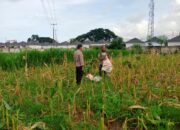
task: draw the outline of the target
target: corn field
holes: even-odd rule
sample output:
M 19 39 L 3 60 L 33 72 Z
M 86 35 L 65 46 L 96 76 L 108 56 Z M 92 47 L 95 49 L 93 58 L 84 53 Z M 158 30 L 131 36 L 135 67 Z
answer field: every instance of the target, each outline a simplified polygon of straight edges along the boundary
M 72 60 L 73 50 L 50 51 L 40 52 L 35 51 L 31 52 L 24 52 L 17 54 L 0 54 L 0 129 L 5 130 L 90 130 L 180 130 L 180 54 L 163 55 L 152 52 L 148 54 L 139 54 L 125 55 L 126 52 L 120 53 L 111 51 L 113 66 L 113 71 L 110 77 L 104 75 L 102 82 L 92 82 L 84 77 L 80 87 L 76 86 L 75 81 L 75 68 Z M 84 54 L 86 62 L 85 71 L 88 66 L 92 74 L 98 75 L 98 69 L 97 50 L 89 51 L 85 50 Z
M 50 50 L 41 51 L 43 52 L 36 50 L 29 51 L 25 51 L 18 53 L 0 53 L 0 68 L 3 70 L 9 70 L 23 68 L 27 63 L 28 67 L 44 66 L 42 65 L 47 64 L 49 64 L 47 65 L 54 64 L 62 64 L 64 61 L 64 57 L 66 54 L 67 60 L 68 62 L 73 61 L 73 56 L 74 50 L 58 49 L 48 49 Z M 94 59 L 97 57 L 99 51 L 97 50 L 90 49 L 88 50 L 84 50 L 84 53 L 85 59 L 89 60 Z M 110 52 L 112 56 L 116 56 L 121 53 L 116 50 L 111 50 Z M 120 52 L 124 55 L 128 55 L 131 54 L 127 51 Z

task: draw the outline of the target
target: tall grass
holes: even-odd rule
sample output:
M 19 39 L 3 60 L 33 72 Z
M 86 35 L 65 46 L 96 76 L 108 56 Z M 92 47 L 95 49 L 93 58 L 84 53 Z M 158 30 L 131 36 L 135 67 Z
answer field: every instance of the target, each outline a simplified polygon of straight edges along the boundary
M 73 61 L 73 56 L 74 50 L 60 49 L 49 49 L 51 50 L 46 50 L 42 52 L 40 51 L 34 50 L 30 51 L 26 51 L 18 53 L 0 53 L 0 68 L 2 68 L 4 70 L 9 70 L 23 68 L 27 63 L 28 67 L 38 66 L 42 66 L 45 64 L 49 65 L 50 64 L 63 64 L 64 59 L 64 55 L 66 55 L 68 61 Z M 88 60 L 96 59 L 98 55 L 99 51 L 97 50 L 92 49 L 90 50 L 84 50 L 84 54 L 85 58 L 88 62 Z M 118 55 L 121 53 L 117 50 L 110 50 L 110 52 L 113 57 Z
M 23 69 L 8 71 L 0 70 L 0 129 L 15 129 L 17 130 L 34 128 L 36 125 L 38 129 L 44 129 L 53 130 L 57 129 L 62 130 L 96 130 L 119 129 L 135 129 L 142 130 L 146 129 L 151 130 L 168 130 L 175 129 L 179 130 L 180 120 L 180 87 L 179 89 L 180 83 L 180 54 L 170 55 L 161 55 L 154 53 L 151 54 L 132 55 L 113 57 L 113 66 L 114 70 L 110 78 L 105 76 L 101 82 L 92 82 L 84 78 L 81 86 L 79 88 L 75 83 L 75 71 L 73 62 L 67 58 L 68 56 L 63 56 L 63 60 L 61 64 L 51 63 L 44 66 L 40 66 L 42 64 L 37 64 L 38 66 L 30 67 L 25 71 Z M 98 62 L 92 62 L 91 64 L 92 68 L 91 73 L 95 74 L 98 70 Z

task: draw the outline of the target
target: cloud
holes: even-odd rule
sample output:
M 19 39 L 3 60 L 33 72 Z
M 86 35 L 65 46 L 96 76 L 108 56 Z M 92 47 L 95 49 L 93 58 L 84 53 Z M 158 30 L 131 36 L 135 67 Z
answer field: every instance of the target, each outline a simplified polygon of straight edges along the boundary
M 61 0 L 61 2 L 65 3 L 63 4 L 75 5 L 86 4 L 93 1 L 94 0 Z
M 178 4 L 180 4 L 180 0 L 176 0 L 174 1 Z
M 124 37 L 125 40 L 130 38 L 137 37 L 145 39 L 147 35 L 148 21 L 148 4 L 149 0 L 142 0 L 138 3 L 131 0 L 68 0 L 43 0 L 48 1 L 52 4 L 54 3 L 56 7 L 56 14 L 58 21 L 59 39 L 63 40 L 67 40 L 95 28 L 102 27 L 110 29 L 120 36 Z M 45 13 L 42 7 L 41 0 L 1 0 L 0 8 L 0 12 L 1 22 L 0 26 L 1 30 L 0 35 L 0 41 L 2 41 L 2 37 L 7 37 L 7 39 L 15 38 L 19 40 L 26 40 L 31 34 L 36 33 L 42 36 L 51 36 L 52 32 L 50 24 L 47 20 L 46 15 L 50 15 L 50 13 Z M 172 37 L 172 32 L 178 34 L 180 30 L 180 0 L 157 0 L 156 6 L 155 29 L 155 34 L 160 35 L 164 34 Z
M 146 39 L 147 35 L 148 25 L 148 14 L 144 15 L 146 14 L 139 13 L 139 14 L 134 15 L 127 18 L 127 21 L 122 22 L 118 24 L 111 26 L 110 29 L 112 29 L 116 34 L 125 38 L 125 40 L 132 39 L 130 38 L 138 37 L 142 39 Z M 171 38 L 179 34 L 180 30 L 180 0 L 174 0 L 174 3 L 169 11 L 170 12 L 165 12 L 162 14 L 158 16 L 155 15 L 155 35 L 157 36 L 161 35 L 165 35 Z
M 141 13 L 134 15 L 129 17 L 128 19 L 127 17 L 127 21 L 131 23 L 139 23 L 143 20 L 145 19 L 146 15 L 147 14 Z
M 22 0 L 1 0 L 1 2 L 8 2 L 13 3 L 11 2 L 15 3 L 14 2 L 24 1 Z
M 84 4 L 94 1 L 92 0 L 43 0 L 43 1 L 51 3 L 51 2 L 55 2 L 68 5 L 77 5 Z M 8 2 L 13 3 L 11 2 L 15 3 L 14 2 L 24 1 L 26 0 L 1 0 L 1 2 Z
M 125 23 L 121 23 L 119 24 L 111 27 L 109 28 L 117 34 L 117 35 L 122 37 L 126 40 L 136 37 L 143 39 L 145 39 L 147 35 L 147 24 L 148 26 L 147 22 L 148 24 L 147 20 L 144 19 L 139 22 L 135 23 L 134 22 L 132 23 L 128 23 L 124 22 Z

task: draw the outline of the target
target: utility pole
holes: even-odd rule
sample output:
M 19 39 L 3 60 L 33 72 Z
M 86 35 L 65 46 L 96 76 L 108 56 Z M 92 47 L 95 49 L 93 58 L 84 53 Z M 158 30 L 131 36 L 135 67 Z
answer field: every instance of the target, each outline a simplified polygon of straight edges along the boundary
M 172 32 L 172 39 L 174 36 L 174 32 Z
M 55 26 L 57 26 L 57 24 L 56 23 L 52 23 L 54 24 L 50 24 L 52 25 L 53 33 L 53 42 L 57 41 L 55 39 Z

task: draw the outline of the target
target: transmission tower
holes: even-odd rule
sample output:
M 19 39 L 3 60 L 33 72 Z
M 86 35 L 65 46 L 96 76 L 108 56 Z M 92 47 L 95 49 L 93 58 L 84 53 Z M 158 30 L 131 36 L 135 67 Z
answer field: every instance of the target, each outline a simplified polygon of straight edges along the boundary
M 149 11 L 149 15 L 148 28 L 148 38 L 153 38 L 154 36 L 154 11 L 155 5 L 154 0 L 150 0 L 149 6 L 150 10 Z
M 55 26 L 58 26 L 56 25 L 58 24 L 54 23 L 50 25 L 52 25 L 53 34 L 53 38 L 54 42 L 56 41 L 55 37 L 56 33 Z

